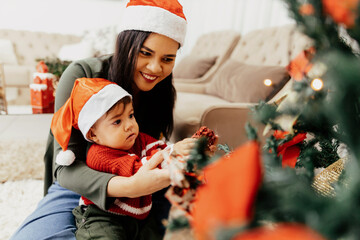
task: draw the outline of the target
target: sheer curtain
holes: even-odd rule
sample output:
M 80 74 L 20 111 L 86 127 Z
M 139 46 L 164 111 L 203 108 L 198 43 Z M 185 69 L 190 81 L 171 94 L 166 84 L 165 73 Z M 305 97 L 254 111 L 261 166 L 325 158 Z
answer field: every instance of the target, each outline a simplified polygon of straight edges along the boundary
M 183 6 L 188 23 L 188 29 L 184 47 L 180 51 L 177 63 L 184 56 L 190 52 L 198 37 L 203 34 L 213 31 L 224 30 L 234 30 L 244 34 L 250 31 L 257 29 L 294 23 L 292 19 L 289 18 L 287 9 L 282 0 L 179 0 Z

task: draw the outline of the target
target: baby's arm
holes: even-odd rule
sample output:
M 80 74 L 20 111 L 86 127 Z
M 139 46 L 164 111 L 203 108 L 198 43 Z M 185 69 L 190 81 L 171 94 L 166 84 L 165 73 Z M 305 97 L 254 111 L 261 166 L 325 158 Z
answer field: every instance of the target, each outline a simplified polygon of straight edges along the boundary
M 142 166 L 138 160 L 138 156 L 126 153 L 122 155 L 113 151 L 108 152 L 109 151 L 105 149 L 94 151 L 95 155 L 91 156 L 88 155 L 87 160 L 89 167 L 100 170 L 100 167 L 104 171 L 111 172 L 117 175 L 117 176 L 110 179 L 107 193 L 109 197 L 128 197 L 133 198 L 148 195 L 167 187 L 170 183 L 169 174 L 168 170 L 155 168 L 163 159 L 161 154 L 156 154 L 150 158 L 146 165 Z M 115 163 L 119 161 L 125 163 L 129 163 L 129 166 L 122 166 Z M 93 145 L 89 150 L 89 153 L 97 149 L 92 149 Z M 99 151 L 107 152 L 104 154 L 99 154 Z M 98 157 L 103 158 L 100 162 Z M 129 168 L 132 164 L 135 166 Z M 98 149 L 102 147 L 98 145 Z
M 173 152 L 172 154 L 176 156 L 177 155 L 185 156 L 189 155 L 192 148 L 194 147 L 196 140 L 195 138 L 186 138 L 178 142 L 173 145 Z
M 216 149 L 216 146 L 218 141 L 218 137 L 214 132 L 214 131 L 210 129 L 205 126 L 203 126 L 190 138 L 185 138 L 185 139 L 174 144 L 173 149 L 175 155 L 180 155 L 185 156 L 189 155 L 191 150 L 194 146 L 196 141 L 200 138 L 202 137 L 206 137 L 208 142 L 207 143 L 206 151 L 211 155 L 213 155 Z

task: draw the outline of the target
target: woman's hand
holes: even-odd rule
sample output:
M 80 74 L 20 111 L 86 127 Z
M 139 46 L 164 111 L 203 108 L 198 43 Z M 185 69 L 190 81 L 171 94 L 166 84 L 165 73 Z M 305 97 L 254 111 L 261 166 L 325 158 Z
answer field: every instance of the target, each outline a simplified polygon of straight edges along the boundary
M 163 161 L 163 157 L 160 150 L 150 158 L 151 159 L 139 169 L 137 173 L 130 177 L 126 177 L 116 176 L 110 179 L 108 186 L 108 197 L 128 197 L 133 198 L 151 194 L 164 188 L 170 185 L 170 178 L 168 169 L 160 169 L 156 167 Z
M 173 154 L 178 155 L 186 156 L 189 155 L 191 150 L 194 146 L 197 139 L 191 138 L 186 138 L 174 144 L 173 149 Z

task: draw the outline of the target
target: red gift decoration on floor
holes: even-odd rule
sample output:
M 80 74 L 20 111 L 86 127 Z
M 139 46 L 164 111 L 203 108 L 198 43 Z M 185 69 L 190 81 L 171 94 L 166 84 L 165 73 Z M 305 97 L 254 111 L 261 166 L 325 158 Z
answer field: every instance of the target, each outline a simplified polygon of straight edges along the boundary
M 49 70 L 44 61 L 40 61 L 36 66 L 36 73 L 34 73 L 33 78 L 34 83 L 30 84 L 30 90 L 31 104 L 34 115 L 36 113 L 54 113 L 54 101 L 55 103 L 54 90 L 53 81 L 56 80 L 56 76 L 48 71 Z
M 44 113 L 53 113 L 54 100 L 50 101 L 52 97 L 49 97 L 48 88 L 46 84 L 34 84 L 30 84 L 31 103 L 33 112 L 33 114 Z
M 56 80 L 56 76 L 51 73 L 48 73 L 48 69 L 46 65 L 43 61 L 40 61 L 36 68 L 37 72 L 33 74 L 34 83 L 30 85 L 31 101 L 32 109 L 34 114 L 41 113 L 54 113 L 54 93 L 53 80 Z
M 55 98 L 54 97 L 54 92 L 53 81 L 56 80 L 56 76 L 51 73 L 34 73 L 33 75 L 34 79 L 34 83 L 44 84 L 47 85 L 46 93 L 49 99 L 49 102 L 53 102 Z

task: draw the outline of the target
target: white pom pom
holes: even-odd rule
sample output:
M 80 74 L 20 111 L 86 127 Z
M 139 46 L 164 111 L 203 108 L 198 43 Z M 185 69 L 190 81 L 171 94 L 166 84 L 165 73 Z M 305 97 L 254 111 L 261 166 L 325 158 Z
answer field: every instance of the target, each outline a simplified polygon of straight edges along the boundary
M 67 151 L 63 151 L 59 152 L 57 156 L 56 157 L 56 163 L 60 165 L 68 166 L 72 164 L 74 162 L 75 158 L 75 154 L 70 150 L 65 150 Z

